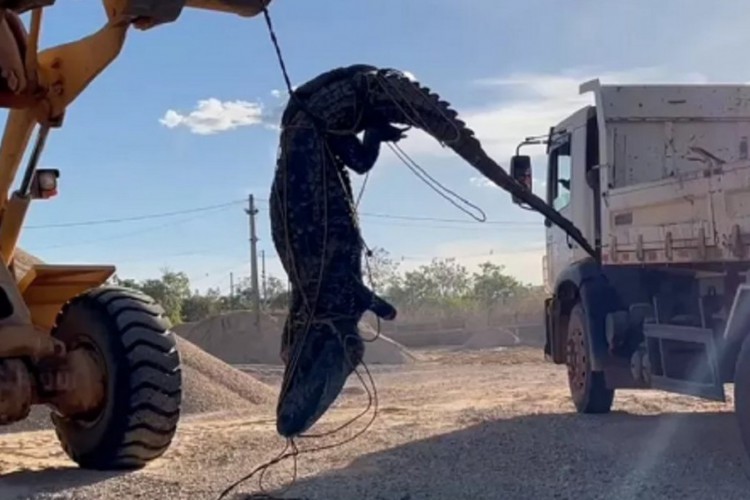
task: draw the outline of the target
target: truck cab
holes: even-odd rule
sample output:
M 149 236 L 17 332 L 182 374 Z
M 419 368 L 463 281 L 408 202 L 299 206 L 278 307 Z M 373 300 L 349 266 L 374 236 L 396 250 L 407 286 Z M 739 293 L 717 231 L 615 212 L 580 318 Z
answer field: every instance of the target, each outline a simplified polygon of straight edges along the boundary
M 547 203 L 577 226 L 585 238 L 596 247 L 600 237 L 598 233 L 600 225 L 596 217 L 599 194 L 597 173 L 598 159 L 598 133 L 595 106 L 586 106 L 570 116 L 551 130 L 547 141 L 546 196 Z M 546 219 L 545 223 L 546 255 L 545 273 L 543 277 L 546 290 L 552 290 L 557 277 L 570 265 L 591 257 L 567 233 Z

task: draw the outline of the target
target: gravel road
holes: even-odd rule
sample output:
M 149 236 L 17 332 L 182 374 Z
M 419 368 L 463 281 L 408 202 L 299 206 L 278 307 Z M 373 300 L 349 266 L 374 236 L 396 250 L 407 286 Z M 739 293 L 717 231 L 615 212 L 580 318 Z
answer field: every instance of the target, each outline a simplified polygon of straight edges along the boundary
M 380 415 L 367 434 L 341 448 L 298 457 L 298 481 L 280 498 L 417 500 L 422 499 L 661 499 L 750 498 L 750 482 L 745 473 L 742 450 L 730 403 L 720 404 L 656 392 L 623 391 L 617 394 L 613 413 L 603 416 L 575 415 L 568 399 L 564 369 L 540 362 L 541 351 L 521 348 L 504 351 L 422 353 L 418 364 L 378 369 L 374 375 L 379 391 Z M 227 484 L 279 453 L 285 443 L 274 433 L 273 405 L 265 405 L 246 415 L 224 413 L 195 415 L 183 420 L 176 442 L 167 455 L 142 471 L 126 474 L 86 472 L 75 469 L 62 455 L 51 431 L 0 435 L 0 499 L 214 499 Z M 367 398 L 353 381 L 343 398 L 325 420 L 322 430 L 335 427 L 360 411 Z M 267 473 L 265 484 L 271 494 L 289 481 L 293 464 L 284 462 Z M 237 500 L 259 489 L 253 479 L 237 489 Z M 333 442 L 332 438 L 300 443 L 302 449 Z M 271 381 L 274 375 L 265 367 L 264 377 Z

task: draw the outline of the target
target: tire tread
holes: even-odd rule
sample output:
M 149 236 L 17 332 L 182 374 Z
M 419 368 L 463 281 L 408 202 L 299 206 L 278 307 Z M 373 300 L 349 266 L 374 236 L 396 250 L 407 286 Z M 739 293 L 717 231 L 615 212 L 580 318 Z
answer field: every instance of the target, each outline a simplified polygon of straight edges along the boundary
M 56 425 L 56 433 L 66 454 L 83 468 L 103 470 L 140 468 L 165 453 L 173 441 L 181 414 L 182 388 L 181 361 L 169 320 L 165 316 L 164 310 L 151 298 L 140 292 L 121 287 L 105 286 L 84 293 L 68 302 L 59 313 L 56 324 L 75 307 L 94 308 L 109 318 L 109 330 L 121 347 L 121 358 L 128 368 L 123 371 L 129 379 L 129 393 L 112 396 L 127 400 L 125 404 L 127 410 L 124 415 L 112 415 L 109 432 L 116 436 L 92 451 L 83 453 L 73 449 L 61 426 Z

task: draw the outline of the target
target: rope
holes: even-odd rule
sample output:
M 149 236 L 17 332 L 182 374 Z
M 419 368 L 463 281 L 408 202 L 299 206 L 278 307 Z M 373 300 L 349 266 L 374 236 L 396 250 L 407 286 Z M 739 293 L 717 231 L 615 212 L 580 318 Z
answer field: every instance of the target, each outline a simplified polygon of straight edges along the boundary
M 280 454 L 273 459 L 257 467 L 248 474 L 231 484 L 219 495 L 218 500 L 223 499 L 237 487 L 260 472 L 259 485 L 262 495 L 253 495 L 248 498 L 274 498 L 266 493 L 262 483 L 266 473 L 270 467 L 289 458 L 294 459 L 294 470 L 292 480 L 283 491 L 290 489 L 296 481 L 297 473 L 297 458 L 304 453 L 314 453 L 342 446 L 356 439 L 369 429 L 376 418 L 378 402 L 377 391 L 372 374 L 363 359 L 361 363 L 372 386 L 372 390 L 347 355 L 347 361 L 366 391 L 368 398 L 368 404 L 362 412 L 342 425 L 328 432 L 317 434 L 302 434 L 301 438 L 321 438 L 335 434 L 362 418 L 374 405 L 375 409 L 372 417 L 365 427 L 343 441 L 306 450 L 300 450 L 292 437 L 288 439 L 285 447 Z M 290 361 L 290 374 L 295 372 L 301 352 L 313 321 L 331 321 L 331 318 L 315 318 L 315 313 L 320 295 L 326 265 L 325 258 L 328 242 L 328 195 L 326 190 L 323 210 L 324 238 L 322 246 L 321 261 L 316 292 L 312 308 L 303 292 L 302 297 L 307 316 L 303 336 L 295 342 L 294 354 Z M 329 149 L 325 137 L 325 133 L 347 133 L 343 131 L 331 131 L 324 127 L 325 122 L 310 112 L 305 103 L 296 98 L 266 3 L 261 6 L 271 40 L 274 47 L 289 95 L 311 119 L 320 139 L 327 146 L 322 152 L 322 164 L 326 166 L 330 164 L 324 156 L 328 153 L 331 160 L 335 160 Z M 288 248 L 291 248 L 288 219 L 287 178 L 287 164 L 279 165 L 283 170 L 283 200 L 276 200 L 282 204 L 285 236 Z M 296 278 L 298 288 L 302 289 L 294 256 L 290 251 L 291 278 Z M 289 378 L 279 391 L 281 400 L 289 389 Z M 364 105 L 358 115 L 351 132 L 355 131 L 364 111 Z M 323 186 L 327 186 L 327 168 L 323 168 Z M 286 134 L 282 131 L 282 144 L 286 138 Z M 287 328 L 291 328 L 292 318 L 287 323 Z M 345 339 L 339 337 L 339 341 L 343 344 Z M 349 199 L 350 206 L 353 200 Z
M 286 445 L 279 455 L 258 467 L 226 488 L 217 499 L 223 499 L 236 488 L 260 472 L 259 485 L 262 495 L 255 494 L 246 498 L 275 498 L 264 491 L 263 480 L 269 468 L 289 458 L 293 459 L 294 466 L 292 479 L 283 491 L 285 492 L 295 484 L 298 470 L 298 457 L 305 453 L 313 453 L 338 448 L 353 441 L 369 430 L 378 415 L 378 397 L 376 385 L 367 364 L 361 359 L 361 364 L 366 373 L 372 388 L 367 383 L 360 372 L 346 353 L 345 338 L 337 334 L 338 339 L 342 344 L 346 359 L 367 393 L 368 401 L 366 408 L 358 415 L 332 430 L 317 434 L 301 434 L 301 438 L 324 438 L 338 433 L 363 417 L 374 407 L 373 415 L 366 425 L 352 436 L 342 441 L 301 451 L 293 438 L 287 439 Z M 350 130 L 331 130 L 323 120 L 311 112 L 307 106 L 295 94 L 266 2 L 262 2 L 262 11 L 289 96 L 311 120 L 314 128 L 325 147 L 321 150 L 323 170 L 323 186 L 327 186 L 327 171 L 329 163 L 335 165 L 336 158 L 326 138 L 326 134 L 350 134 L 355 132 L 361 122 L 366 105 L 364 101 Z M 301 294 L 306 316 L 304 332 L 296 342 L 289 364 L 289 373 L 295 373 L 306 340 L 313 322 L 332 321 L 332 318 L 315 318 L 326 266 L 325 258 L 328 247 L 328 193 L 326 188 L 324 199 L 323 215 L 324 232 L 318 281 L 312 308 L 302 286 L 295 257 L 291 251 L 288 256 L 290 264 L 290 281 L 294 279 L 299 289 L 303 290 Z M 428 174 L 397 146 L 389 144 L 395 154 L 397 150 L 404 156 L 399 156 L 411 171 L 439 194 L 460 209 L 481 222 L 486 221 L 486 216 L 480 208 L 443 186 Z M 369 177 L 368 173 L 356 201 L 347 196 L 351 217 L 366 253 L 365 262 L 371 289 L 375 292 L 370 259 L 372 252 L 362 237 L 356 213 Z M 276 203 L 282 203 L 281 209 L 284 222 L 284 236 L 289 249 L 290 245 L 287 188 L 287 166 L 285 162 L 278 167 L 283 169 L 283 181 L 282 200 L 276 199 Z M 408 98 L 404 100 L 416 118 L 420 120 L 422 129 L 437 137 Z M 482 220 L 476 217 L 434 186 L 429 181 L 482 214 Z M 461 140 L 461 130 L 445 113 L 440 107 L 430 102 L 455 130 L 457 136 L 449 142 Z M 393 102 L 408 119 L 409 115 L 390 93 L 381 76 L 377 81 Z M 362 340 L 373 343 L 380 335 L 381 327 L 380 318 L 377 318 L 377 332 L 374 338 Z M 289 389 L 290 376 L 283 385 L 280 392 L 281 401 Z M 287 130 L 283 130 L 281 142 L 288 140 Z M 290 317 L 285 328 L 291 329 L 294 318 Z M 346 188 L 341 172 L 337 170 L 339 180 Z M 411 121 L 417 121 L 412 116 Z
M 416 176 L 435 192 L 457 208 L 479 222 L 486 222 L 487 218 L 486 214 L 480 207 L 443 185 L 428 173 L 405 152 L 396 144 L 392 144 L 388 143 L 388 145 L 394 153 L 410 170 Z M 475 209 L 481 215 L 477 216 L 453 200 L 446 194 L 450 194 L 466 205 Z

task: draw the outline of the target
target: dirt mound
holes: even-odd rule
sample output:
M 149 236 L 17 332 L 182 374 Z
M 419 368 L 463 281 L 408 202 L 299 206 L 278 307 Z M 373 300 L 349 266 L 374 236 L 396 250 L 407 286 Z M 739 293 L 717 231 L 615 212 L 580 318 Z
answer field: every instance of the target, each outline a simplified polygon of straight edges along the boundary
M 181 352 L 184 374 L 184 378 L 186 382 L 184 412 L 189 413 L 211 411 L 231 410 L 240 403 L 245 404 L 260 405 L 269 404 L 275 401 L 276 395 L 272 388 L 249 375 L 228 365 L 216 357 L 202 350 L 194 344 L 178 336 L 178 348 Z M 220 392 L 221 398 L 215 398 Z
M 183 395 L 182 412 L 184 416 L 203 413 L 230 412 L 241 410 L 251 410 L 275 402 L 276 394 L 272 388 L 248 374 L 241 372 L 202 350 L 190 342 L 177 336 L 177 341 L 182 360 L 183 380 Z M 8 426 L 0 426 L 0 434 L 15 432 L 25 432 L 51 429 L 51 422 L 49 418 L 49 410 L 44 407 L 34 407 L 29 417 L 24 421 Z
M 378 337 L 374 341 L 365 343 L 365 350 L 364 361 L 368 364 L 407 364 L 412 362 L 416 359 L 404 346 L 382 334 L 377 335 L 377 331 L 368 324 L 361 322 L 359 326 L 361 334 L 366 341 Z
M 254 324 L 254 314 L 248 311 L 237 311 L 209 318 L 199 322 L 177 327 L 178 334 L 198 346 L 206 352 L 230 364 L 280 364 L 281 360 L 279 354 L 282 328 L 282 324 L 270 316 L 262 315 L 260 329 L 256 328 Z
M 472 333 L 462 347 L 466 349 L 488 349 L 500 347 L 509 347 L 519 345 L 520 340 L 516 332 L 510 329 L 501 327 L 487 328 L 481 330 L 477 330 Z
M 278 365 L 282 364 L 279 354 L 282 323 L 270 317 L 262 317 L 260 332 L 254 326 L 254 315 L 246 310 L 213 317 L 199 322 L 178 327 L 179 334 L 212 355 L 230 364 L 265 364 Z M 366 345 L 365 362 L 372 364 L 401 364 L 411 362 L 414 358 L 405 347 L 381 334 L 378 339 Z M 376 333 L 368 324 L 361 322 L 360 327 L 362 335 L 367 339 L 375 338 Z

